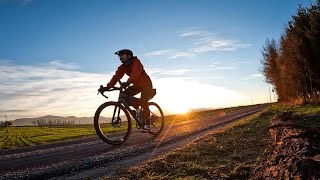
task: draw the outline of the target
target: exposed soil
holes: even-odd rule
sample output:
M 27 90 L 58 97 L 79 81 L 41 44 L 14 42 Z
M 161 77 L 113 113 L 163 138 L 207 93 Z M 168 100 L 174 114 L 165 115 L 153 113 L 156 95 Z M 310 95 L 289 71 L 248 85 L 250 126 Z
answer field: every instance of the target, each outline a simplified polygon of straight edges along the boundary
M 258 172 L 251 179 L 320 179 L 320 136 L 319 132 L 315 132 L 306 129 L 300 126 L 295 123 L 295 118 L 292 112 L 284 112 L 273 118 L 271 126 L 269 127 L 269 131 L 271 139 L 270 155 L 265 163 L 260 167 Z

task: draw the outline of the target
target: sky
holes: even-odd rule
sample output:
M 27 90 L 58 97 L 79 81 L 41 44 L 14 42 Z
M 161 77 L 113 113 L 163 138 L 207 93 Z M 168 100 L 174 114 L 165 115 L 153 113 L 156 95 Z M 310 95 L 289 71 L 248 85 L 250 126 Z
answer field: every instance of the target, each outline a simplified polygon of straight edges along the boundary
M 183 113 L 190 109 L 205 108 L 217 108 L 270 102 L 269 84 L 265 83 L 261 70 L 261 50 L 267 38 L 279 39 L 289 21 L 295 13 L 299 5 L 308 6 L 316 0 L 240 0 L 232 0 L 113 0 L 105 1 L 101 0 L 89 1 L 82 0 L 72 1 L 54 0 L 0 0 L 0 121 L 6 120 L 3 115 L 7 114 L 9 120 L 28 117 L 37 117 L 48 115 L 91 117 L 99 105 L 108 100 L 96 95 L 99 86 L 107 84 L 120 64 L 118 57 L 113 53 L 118 50 L 128 48 L 140 59 L 157 90 L 157 95 L 152 99 L 164 109 L 174 113 Z M 117 100 L 117 92 L 108 93 L 110 100 Z M 271 101 L 276 100 L 276 95 L 271 92 Z M 124 76 L 122 80 L 126 81 L 128 77 Z

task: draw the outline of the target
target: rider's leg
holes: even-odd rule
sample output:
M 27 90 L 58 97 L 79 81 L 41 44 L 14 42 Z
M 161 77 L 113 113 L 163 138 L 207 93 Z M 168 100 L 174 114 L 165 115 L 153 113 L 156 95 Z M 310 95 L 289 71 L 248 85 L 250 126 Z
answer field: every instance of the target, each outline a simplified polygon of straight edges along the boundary
M 144 88 L 141 92 L 141 105 L 143 109 L 142 115 L 143 113 L 143 118 L 145 122 L 146 125 L 150 125 L 150 116 L 148 102 L 150 99 L 150 91 L 153 89 L 148 87 L 149 88 Z
M 138 103 L 134 101 L 134 97 L 132 97 L 141 92 L 140 88 L 138 88 L 134 86 L 129 86 L 123 93 L 123 94 L 128 97 L 126 97 L 127 101 L 129 101 L 130 105 L 131 103 L 132 105 L 136 110 L 138 107 Z

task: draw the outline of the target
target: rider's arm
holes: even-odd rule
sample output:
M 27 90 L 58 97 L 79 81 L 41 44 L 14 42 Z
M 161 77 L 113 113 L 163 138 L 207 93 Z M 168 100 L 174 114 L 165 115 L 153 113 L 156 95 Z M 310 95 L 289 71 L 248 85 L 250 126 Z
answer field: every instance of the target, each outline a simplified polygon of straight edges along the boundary
M 122 66 L 119 66 L 115 74 L 107 85 L 108 88 L 109 86 L 109 88 L 114 86 L 124 75 L 125 71 L 124 66 L 120 65 Z
M 143 67 L 140 61 L 138 60 L 136 60 L 131 63 L 133 63 L 133 67 L 132 67 L 133 69 L 129 77 L 128 81 L 134 84 L 136 84 L 140 78 L 140 77 L 142 73 Z

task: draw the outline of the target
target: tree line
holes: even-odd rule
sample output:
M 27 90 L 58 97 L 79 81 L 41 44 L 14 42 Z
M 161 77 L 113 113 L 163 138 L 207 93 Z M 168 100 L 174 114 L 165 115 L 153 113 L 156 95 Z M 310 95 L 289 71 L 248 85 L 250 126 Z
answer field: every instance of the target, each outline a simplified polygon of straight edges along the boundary
M 279 40 L 271 39 L 267 39 L 265 44 L 262 49 L 262 55 L 261 62 L 262 66 L 261 71 L 265 77 L 266 81 L 274 86 L 277 94 L 279 102 L 300 100 L 304 102 L 319 102 L 320 98 L 320 0 L 317 0 L 317 2 L 309 7 L 304 7 L 300 5 L 296 13 L 287 24 Z
M 0 122 L 0 127 L 5 127 L 13 125 L 12 124 L 12 122 L 8 121 L 4 122 Z

